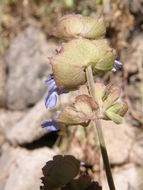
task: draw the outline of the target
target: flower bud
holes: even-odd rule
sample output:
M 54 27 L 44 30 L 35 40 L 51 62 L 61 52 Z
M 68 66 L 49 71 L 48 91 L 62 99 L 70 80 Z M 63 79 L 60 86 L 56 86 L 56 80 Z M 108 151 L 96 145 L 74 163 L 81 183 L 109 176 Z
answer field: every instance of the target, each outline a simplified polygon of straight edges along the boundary
M 69 89 L 73 89 L 78 88 L 78 87 L 86 82 L 86 78 L 85 69 L 90 65 L 92 66 L 93 72 L 106 72 L 112 69 L 112 68 L 114 64 L 114 60 L 115 56 L 113 51 L 109 47 L 105 40 L 101 40 L 91 41 L 87 39 L 74 39 L 67 43 L 63 44 L 62 51 L 60 51 L 57 55 L 53 57 L 52 61 L 52 65 L 54 77 L 56 84 L 59 88 Z
M 59 20 L 59 22 L 57 26 L 53 32 L 53 35 L 59 38 L 68 39 L 81 37 L 89 39 L 96 39 L 104 35 L 106 31 L 104 23 L 103 18 L 99 18 L 85 17 L 81 15 L 77 15 L 71 14 L 73 15 L 67 15 L 63 17 Z
M 120 117 L 123 117 L 126 113 L 128 109 L 127 103 L 123 102 L 117 102 L 119 103 L 115 103 L 114 105 L 107 109 L 105 113 L 106 113 L 107 117 L 116 123 L 119 124 L 122 122 L 122 118 Z
M 122 118 L 117 114 L 108 110 L 106 112 L 107 119 L 110 120 L 114 121 L 117 125 L 118 124 L 122 123 Z
M 95 83 L 96 95 L 96 102 L 98 103 L 99 107 L 99 115 L 103 117 L 102 118 L 107 120 L 111 120 L 118 124 L 120 124 L 122 122 L 122 118 L 126 113 L 128 109 L 127 103 L 123 102 L 117 102 L 120 96 L 120 89 L 116 87 L 110 86 L 112 85 L 105 86 L 104 84 L 100 83 Z
M 127 103 L 125 102 L 119 102 L 112 105 L 112 106 L 107 109 L 107 111 L 116 113 L 121 116 L 123 117 L 126 113 L 128 109 Z

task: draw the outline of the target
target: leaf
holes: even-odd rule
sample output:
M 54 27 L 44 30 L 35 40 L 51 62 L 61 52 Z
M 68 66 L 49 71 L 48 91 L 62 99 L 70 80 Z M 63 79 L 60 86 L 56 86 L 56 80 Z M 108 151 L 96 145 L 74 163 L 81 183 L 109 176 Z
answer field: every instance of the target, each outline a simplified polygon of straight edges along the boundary
M 44 185 L 44 186 L 40 188 L 43 190 L 53 190 L 67 184 L 68 183 L 79 173 L 80 164 L 79 160 L 78 160 L 74 157 L 70 155 L 64 155 L 66 156 L 59 155 L 55 155 L 57 156 L 54 156 L 52 161 L 48 161 L 45 166 L 44 166 L 42 170 L 43 172 L 44 177 L 41 178 Z
M 77 179 L 73 180 L 69 183 L 67 184 L 65 188 L 62 189 L 64 190 L 102 190 L 101 186 L 99 186 L 98 182 L 92 182 L 90 176 L 85 174 L 83 174 Z
M 71 14 L 73 15 L 67 15 L 61 18 L 58 23 L 57 26 L 53 32 L 53 36 L 54 35 L 59 38 L 68 39 L 80 37 L 91 39 L 99 38 L 100 37 L 104 35 L 106 31 L 104 23 L 103 18 L 99 18 L 85 17 L 86 16 Z
M 102 190 L 102 188 L 103 187 L 99 186 L 98 182 L 92 182 L 91 185 L 85 190 Z
M 94 119 L 95 115 L 93 111 L 97 110 L 98 109 L 98 105 L 97 104 L 92 98 L 87 95 L 80 95 L 76 97 L 75 102 L 72 106 L 66 106 L 61 112 L 57 119 L 57 121 L 63 123 L 71 125 L 81 124 L 85 125 L 86 123 L 87 125 L 90 120 Z

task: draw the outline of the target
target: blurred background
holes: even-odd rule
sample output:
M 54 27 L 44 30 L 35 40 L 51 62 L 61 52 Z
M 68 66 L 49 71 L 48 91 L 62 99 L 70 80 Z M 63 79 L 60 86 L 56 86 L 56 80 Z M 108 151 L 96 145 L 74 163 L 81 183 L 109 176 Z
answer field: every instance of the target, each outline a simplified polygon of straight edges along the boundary
M 56 53 L 56 50 L 59 46 L 59 40 L 54 38 L 50 35 L 52 30 L 61 16 L 71 13 L 76 13 L 88 16 L 103 15 L 107 29 L 106 37 L 112 47 L 116 49 L 117 53 L 117 59 L 123 62 L 123 69 L 115 73 L 109 73 L 100 79 L 105 83 L 112 81 L 112 83 L 122 88 L 122 97 L 128 102 L 129 110 L 122 125 L 117 126 L 112 122 L 103 122 L 103 128 L 111 165 L 117 190 L 143 190 L 143 1 L 141 0 L 0 0 L 0 190 L 38 190 L 41 182 L 40 178 L 42 175 L 41 169 L 48 160 L 52 159 L 53 155 L 64 153 L 72 154 L 82 161 L 89 165 L 88 173 L 103 186 L 103 190 L 108 190 L 108 188 L 99 151 L 99 143 L 93 130 L 89 129 L 88 134 L 84 133 L 84 129 L 69 128 L 65 136 L 60 142 L 57 141 L 58 137 L 57 133 L 47 134 L 40 126 L 41 122 L 51 114 L 44 108 L 44 96 L 47 89 L 44 82 L 47 76 L 51 73 L 51 69 L 48 58 Z M 65 101 L 66 96 L 61 96 L 61 101 Z

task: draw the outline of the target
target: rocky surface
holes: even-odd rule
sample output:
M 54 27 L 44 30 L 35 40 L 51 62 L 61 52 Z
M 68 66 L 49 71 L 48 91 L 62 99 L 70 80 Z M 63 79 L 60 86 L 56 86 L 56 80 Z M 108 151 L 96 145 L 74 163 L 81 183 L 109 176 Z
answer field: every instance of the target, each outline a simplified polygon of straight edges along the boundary
M 133 164 L 128 164 L 126 165 L 125 165 L 121 167 L 117 168 L 112 171 L 115 184 L 116 190 L 140 190 L 140 188 L 143 189 L 140 186 L 141 182 L 141 178 L 140 173 L 141 170 L 138 168 Z M 109 190 L 109 189 L 105 176 L 106 175 L 102 176 L 102 182 L 103 190 Z
M 51 150 L 48 148 L 41 148 L 36 150 L 30 151 L 27 150 L 22 148 L 11 148 L 7 145 L 3 147 L 3 153 L 1 158 L 0 156 L 0 189 L 3 190 L 13 190 L 39 190 L 41 183 L 40 177 L 42 177 L 42 172 L 41 168 L 44 166 L 47 161 L 52 159 L 52 157 L 56 154 L 55 151 Z
M 117 125 L 111 121 L 103 121 L 102 124 L 103 128 L 103 132 L 105 136 L 105 140 L 109 156 L 110 162 L 111 164 L 116 165 L 122 164 L 128 162 L 129 155 L 133 145 L 133 143 L 135 140 L 135 135 L 134 128 L 130 126 L 126 123 L 124 122 L 123 124 Z
M 46 131 L 40 127 L 43 120 L 44 121 L 48 116 L 48 112 L 45 108 L 43 99 L 38 103 L 18 122 L 10 129 L 7 132 L 7 137 L 8 141 L 14 145 L 21 144 L 29 143 L 33 142 L 33 141 L 38 139 L 44 135 L 45 133 L 46 135 Z
M 9 110 L 1 109 L 0 110 L 0 151 L 2 146 L 7 140 L 7 135 L 14 125 L 22 119 L 26 113 L 26 111 L 14 111 L 14 112 Z
M 143 34 L 141 33 L 136 32 L 132 39 L 131 40 L 130 44 L 126 51 L 123 51 L 122 54 L 122 58 L 124 63 L 125 75 L 129 74 L 128 78 L 129 84 L 124 87 L 126 87 L 127 95 L 130 101 L 129 102 L 129 110 L 132 114 L 134 118 L 142 124 L 143 124 L 143 119 L 142 115 L 143 109 L 141 101 L 142 101 L 143 95 L 142 97 L 143 91 L 143 49 L 143 44 L 142 37 L 143 39 Z M 130 121 L 133 122 L 133 120 Z
M 9 109 L 18 110 L 23 109 L 27 107 L 33 106 L 37 101 L 41 99 L 46 89 L 44 85 L 44 80 L 48 75 L 51 71 L 51 70 L 48 58 L 54 54 L 57 47 L 52 41 L 47 43 L 45 35 L 39 30 L 31 26 L 30 26 L 21 34 L 15 38 L 13 40 L 10 45 L 9 49 L 5 56 L 5 63 L 7 67 L 8 75 L 6 82 L 5 89 L 5 96 L 6 104 Z
M 143 164 L 143 134 L 141 131 L 141 133 L 136 135 L 136 139 L 133 144 L 130 154 L 130 161 L 135 163 L 140 166 L 142 166 Z

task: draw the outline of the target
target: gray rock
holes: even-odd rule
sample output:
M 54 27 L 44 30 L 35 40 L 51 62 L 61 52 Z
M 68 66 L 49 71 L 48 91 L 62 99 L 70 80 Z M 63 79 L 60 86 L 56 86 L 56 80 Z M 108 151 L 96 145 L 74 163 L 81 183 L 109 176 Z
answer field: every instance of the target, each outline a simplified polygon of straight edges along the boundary
M 34 106 L 25 116 L 25 117 L 21 120 L 15 125 L 10 129 L 12 130 L 8 130 L 7 134 L 7 138 L 13 145 L 29 143 L 33 142 L 33 141 L 38 139 L 43 136 L 46 132 L 45 130 L 41 128 L 41 122 L 46 119 L 47 119 L 48 115 L 48 112 L 44 106 L 44 101 L 42 100 Z
M 12 127 L 19 121 L 23 118 L 26 113 L 22 111 L 13 111 L 2 109 L 0 109 L 0 151 L 2 146 L 6 141 L 6 138 L 7 134 Z
M 140 170 L 133 164 L 128 164 L 126 165 L 125 165 L 119 168 L 115 168 L 112 173 L 113 173 L 114 182 L 115 184 L 116 190 L 139 190 L 140 184 L 141 183 L 140 176 Z M 102 180 L 102 182 L 103 190 L 109 190 L 109 189 L 105 175 L 104 176 Z
M 5 90 L 5 95 L 6 103 L 8 108 L 14 110 L 19 110 L 34 105 L 37 101 L 41 99 L 46 89 L 44 83 L 44 79 L 51 73 L 51 69 L 48 58 L 54 54 L 57 46 L 54 42 L 47 42 L 44 34 L 34 27 L 30 26 L 21 34 L 14 39 L 11 43 L 8 51 L 5 56 L 5 62 L 7 66 L 8 74 Z
M 0 176 L 0 189 L 3 190 L 39 190 L 39 188 L 41 184 L 41 182 L 40 178 L 42 177 L 42 168 L 45 164 L 47 161 L 51 160 L 54 155 L 56 154 L 55 151 L 51 150 L 48 148 L 42 148 L 35 150 L 29 151 L 25 149 L 21 148 L 15 148 L 17 149 L 5 147 L 2 157 L 0 157 L 0 171 L 1 169 Z
M 141 133 L 137 135 L 132 147 L 130 154 L 130 161 L 131 161 L 137 164 L 138 165 L 142 166 L 143 168 L 143 135 L 142 131 L 139 132 Z
M 138 34 L 134 35 L 128 49 L 127 50 L 122 52 L 122 56 L 124 64 L 124 67 L 127 72 L 133 74 L 138 72 L 138 71 L 141 67 L 141 66 L 143 59 L 143 54 L 142 56 L 143 48 L 143 41 L 142 43 L 143 34 L 141 33 L 136 33 Z
M 124 122 L 123 124 L 117 125 L 111 121 L 103 121 L 102 123 L 104 135 L 108 153 L 109 155 L 110 163 L 116 165 L 125 163 L 128 159 L 132 145 L 134 141 L 135 137 L 134 128 L 130 126 L 126 123 Z

